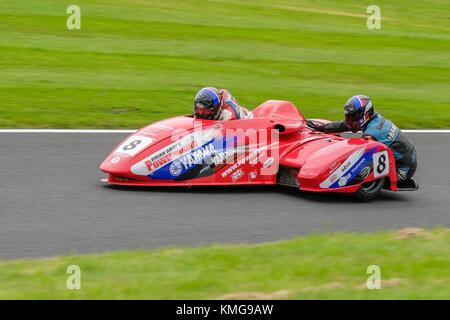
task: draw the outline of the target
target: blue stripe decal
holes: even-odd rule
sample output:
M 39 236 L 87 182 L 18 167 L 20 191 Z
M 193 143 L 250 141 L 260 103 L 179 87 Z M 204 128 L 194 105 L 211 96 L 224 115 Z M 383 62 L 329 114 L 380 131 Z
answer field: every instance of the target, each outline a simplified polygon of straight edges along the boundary
M 172 180 L 179 176 L 180 176 L 193 168 L 197 165 L 202 163 L 210 158 L 217 153 L 223 152 L 234 147 L 235 136 L 227 136 L 216 138 L 197 148 L 170 161 L 147 176 L 153 179 L 166 180 Z
M 372 160 L 372 155 L 374 154 L 378 147 L 376 147 L 371 149 L 362 156 L 342 177 L 332 184 L 329 188 L 338 188 L 345 187 L 350 182 L 360 173 L 363 168 L 367 166 Z
M 202 91 L 205 92 L 211 96 L 214 102 L 214 105 L 218 105 L 220 101 L 218 95 L 212 90 L 207 88 L 203 88 Z

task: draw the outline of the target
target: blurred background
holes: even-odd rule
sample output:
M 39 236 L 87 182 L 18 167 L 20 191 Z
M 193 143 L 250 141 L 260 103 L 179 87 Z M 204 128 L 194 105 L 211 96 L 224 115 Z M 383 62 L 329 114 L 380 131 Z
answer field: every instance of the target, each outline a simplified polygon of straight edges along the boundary
M 243 106 L 252 109 L 269 99 L 290 100 L 307 116 L 337 120 L 343 118 L 343 104 L 351 95 L 364 94 L 372 97 L 376 109 L 402 128 L 450 128 L 450 2 L 446 0 L 400 1 L 313 0 L 309 1 L 273 0 L 152 1 L 148 0 L 30 0 L 0 1 L 0 128 L 137 128 L 156 120 L 191 112 L 195 92 L 206 85 L 229 89 Z M 381 29 L 368 30 L 366 9 L 370 5 L 378 5 L 381 10 Z M 68 18 L 67 7 L 74 4 L 81 8 L 81 29 L 68 30 L 66 23 Z

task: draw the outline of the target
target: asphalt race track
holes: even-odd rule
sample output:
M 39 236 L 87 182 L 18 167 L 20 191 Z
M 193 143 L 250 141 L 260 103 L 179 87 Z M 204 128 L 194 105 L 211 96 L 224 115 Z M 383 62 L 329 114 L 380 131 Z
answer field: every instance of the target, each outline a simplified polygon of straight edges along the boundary
M 72 134 L 46 133 L 0 133 L 0 259 L 48 256 L 73 253 L 89 253 L 123 249 L 150 248 L 172 245 L 191 246 L 208 243 L 250 243 L 271 241 L 314 233 L 342 230 L 363 232 L 406 227 L 419 227 L 450 226 L 450 134 L 408 134 L 417 146 L 419 165 L 416 177 L 420 185 L 420 191 L 398 193 L 386 192 L 377 200 L 370 203 L 357 203 L 347 195 L 314 194 L 283 187 L 271 187 L 163 188 L 123 188 L 106 185 L 99 181 L 106 176 L 97 169 L 100 163 L 127 134 L 119 133 Z

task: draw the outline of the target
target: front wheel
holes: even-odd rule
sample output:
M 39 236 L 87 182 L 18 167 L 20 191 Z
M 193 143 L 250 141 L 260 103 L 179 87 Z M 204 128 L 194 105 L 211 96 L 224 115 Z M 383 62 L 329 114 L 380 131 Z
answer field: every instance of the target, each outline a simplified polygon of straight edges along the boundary
M 359 189 L 355 192 L 355 196 L 360 200 L 363 201 L 367 201 L 377 198 L 383 188 L 384 184 L 384 178 L 381 179 L 372 181 L 362 184 Z

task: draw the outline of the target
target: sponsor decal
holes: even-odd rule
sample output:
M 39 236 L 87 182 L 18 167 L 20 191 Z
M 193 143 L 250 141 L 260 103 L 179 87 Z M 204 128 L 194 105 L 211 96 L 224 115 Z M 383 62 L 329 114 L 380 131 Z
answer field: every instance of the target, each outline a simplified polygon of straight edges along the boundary
M 233 157 L 237 153 L 245 150 L 245 146 L 238 146 L 229 150 L 218 152 L 210 159 L 210 163 L 216 166 L 226 163 L 229 158 Z
M 230 165 L 226 171 L 221 173 L 222 177 L 230 175 L 244 163 L 257 161 L 266 155 L 266 149 L 276 143 L 255 149 L 247 155 L 246 150 L 251 147 L 245 145 L 235 146 L 240 135 L 234 136 L 222 136 L 222 131 L 218 131 L 217 128 L 211 127 L 201 132 L 195 132 L 155 152 L 131 167 L 131 171 L 135 174 L 140 175 L 145 175 L 153 179 L 170 180 L 181 180 L 192 179 L 212 174 L 223 170 L 224 166 Z
M 264 146 L 266 147 L 259 148 L 252 152 L 247 155 L 247 156 L 240 159 L 232 166 L 223 172 L 222 172 L 221 176 L 224 178 L 235 170 L 240 166 L 243 164 L 248 162 L 256 157 L 258 159 L 263 156 L 265 155 L 265 151 L 268 147 L 269 146 Z
M 347 161 L 341 168 L 341 172 L 344 173 L 350 168 L 350 165 L 351 167 L 353 163 L 351 161 Z
M 371 149 L 366 152 L 355 161 L 351 161 L 353 165 L 349 168 L 347 170 L 337 182 L 330 184 L 329 188 L 337 188 L 342 187 L 347 185 L 362 171 L 366 170 L 365 174 L 364 180 L 370 173 L 370 167 L 366 166 L 372 161 L 372 156 L 377 149 L 377 147 Z
M 258 172 L 259 171 L 255 170 L 251 172 L 250 172 L 248 177 L 248 181 L 250 182 L 255 179 L 257 178 Z
M 244 175 L 243 169 L 241 168 L 234 172 L 231 176 L 232 181 L 234 182 L 236 181 Z
M 344 187 L 347 183 L 348 181 L 351 177 L 351 173 L 349 173 L 343 177 L 340 178 L 338 184 L 340 187 Z
M 196 141 L 191 141 L 188 145 L 184 145 L 178 144 L 174 146 L 171 146 L 163 150 L 156 155 L 150 158 L 149 160 L 145 161 L 145 164 L 149 170 L 150 174 L 179 156 L 184 154 L 196 148 L 198 145 Z
M 350 171 L 353 176 L 355 173 L 359 173 L 364 166 L 366 165 L 366 160 L 364 157 L 350 170 L 352 171 Z
M 368 161 L 366 157 L 362 157 L 356 165 L 352 167 L 348 174 L 347 174 L 339 180 L 338 185 L 341 187 L 345 186 L 349 181 L 350 180 L 358 174 L 360 174 L 363 180 L 368 176 L 370 172 L 370 168 L 369 167 L 363 167 L 366 165 Z M 360 169 L 363 168 L 365 169 Z
M 112 164 L 116 164 L 122 159 L 118 156 L 115 157 L 110 160 L 110 161 Z
M 173 179 L 183 175 L 198 165 L 202 164 L 212 156 L 216 151 L 214 144 L 213 145 L 214 140 L 207 144 L 195 149 L 188 153 L 182 155 L 174 159 L 160 167 L 155 171 L 148 175 L 150 177 L 154 179 L 172 180 Z M 195 175 L 198 176 L 198 173 Z
M 180 175 L 183 169 L 181 163 L 177 161 L 173 161 L 169 168 L 169 172 L 170 172 L 172 176 L 176 177 Z
M 367 177 L 370 172 L 370 167 L 366 166 L 372 161 L 372 156 L 374 152 L 375 152 L 377 148 L 372 148 L 362 155 L 357 161 L 353 161 L 354 164 L 346 171 L 341 179 L 336 183 L 332 183 L 329 188 L 337 188 L 349 185 L 352 180 L 362 171 L 366 169 L 366 173 L 363 174 Z
M 328 168 L 330 169 L 329 174 L 332 174 L 338 167 L 341 163 L 336 161 Z
M 384 127 L 386 120 L 385 118 L 381 118 L 380 124 L 377 126 L 377 129 L 380 131 L 382 131 L 383 126 Z
M 360 176 L 362 180 L 364 180 L 369 176 L 370 172 L 370 167 L 366 167 L 359 173 L 359 177 Z
M 338 177 L 337 173 L 336 175 L 335 173 L 334 175 L 330 177 L 330 180 L 332 183 L 335 182 Z
M 224 179 L 228 174 L 230 174 L 231 173 L 243 164 L 246 163 L 250 162 L 251 166 L 253 166 L 264 157 L 266 156 L 266 150 L 271 147 L 279 143 L 278 142 L 278 141 L 265 146 L 258 148 L 251 152 L 245 157 L 241 158 L 234 164 L 226 170 L 221 174 Z M 272 158 L 271 162 L 273 162 L 268 165 L 269 166 L 273 163 L 274 159 L 275 158 L 271 157 Z M 270 158 L 265 161 L 267 162 Z
M 396 134 L 397 134 L 398 128 L 398 127 L 393 124 L 392 124 L 387 135 L 387 137 L 389 140 L 393 140 Z
M 131 172 L 137 175 L 142 175 L 149 176 L 156 171 L 172 161 L 214 140 L 214 137 L 223 126 L 219 124 L 202 131 L 196 131 L 184 137 L 179 140 L 164 147 L 131 167 Z M 193 156 L 195 160 L 199 157 L 204 158 L 204 155 L 195 154 Z M 183 159 L 185 164 L 192 162 L 192 158 L 187 159 Z M 205 151 L 200 151 L 201 153 Z
M 403 169 L 399 169 L 397 173 L 398 173 L 398 176 L 399 180 L 406 180 L 407 172 L 407 171 Z
M 189 170 L 190 169 L 194 166 L 198 164 L 201 164 L 205 159 L 210 157 L 216 151 L 213 144 L 209 142 L 209 144 L 197 149 L 190 153 L 183 155 L 182 156 L 178 158 L 177 162 L 180 162 L 183 166 L 185 170 Z
M 330 176 L 320 184 L 320 187 L 324 189 L 329 188 L 334 184 L 336 180 L 344 176 L 351 167 L 359 161 L 364 154 L 366 149 L 366 147 L 362 147 L 353 152 L 336 170 L 334 174 Z
M 263 167 L 263 168 L 267 168 L 271 166 L 273 164 L 274 160 L 274 158 L 272 157 L 270 157 L 264 162 Z

